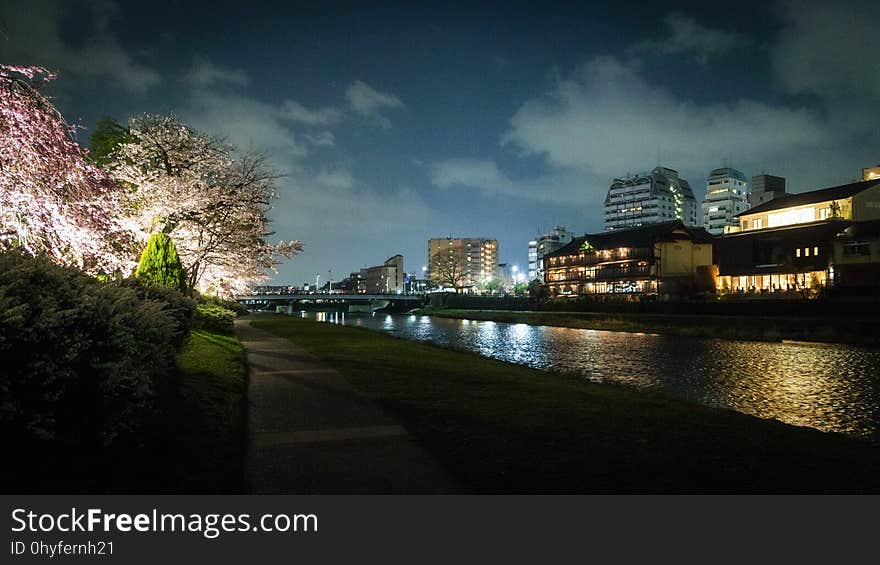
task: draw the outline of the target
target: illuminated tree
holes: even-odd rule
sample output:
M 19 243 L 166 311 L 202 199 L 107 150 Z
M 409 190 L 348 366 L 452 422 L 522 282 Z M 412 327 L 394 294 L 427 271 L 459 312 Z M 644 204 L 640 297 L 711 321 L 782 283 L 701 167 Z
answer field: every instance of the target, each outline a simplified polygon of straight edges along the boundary
M 145 242 L 154 233 L 166 233 L 174 239 L 186 276 L 186 285 L 202 292 L 227 295 L 244 290 L 250 283 L 268 278 L 267 272 L 275 267 L 282 257 L 291 257 L 303 247 L 299 241 L 271 244 L 266 240 L 274 233 L 269 230 L 268 210 L 275 195 L 274 184 L 278 177 L 267 166 L 262 155 L 250 153 L 238 156 L 233 147 L 219 139 L 199 134 L 174 117 L 143 115 L 130 120 L 126 139 L 116 147 L 108 169 L 117 181 L 131 188 L 131 219 L 140 240 Z
M 73 132 L 52 104 L 38 89 L 55 76 L 41 67 L 16 67 L 0 65 L 0 249 L 19 247 L 32 254 L 44 253 L 60 264 L 77 266 L 91 273 L 131 272 L 134 265 L 130 238 L 123 217 L 124 195 L 102 170 L 87 161 L 86 156 L 73 137 Z
M 161 233 L 151 234 L 147 245 L 142 253 L 138 267 L 135 275 L 146 284 L 171 287 L 179 290 L 184 288 L 185 282 L 185 274 L 173 241 L 167 234 Z

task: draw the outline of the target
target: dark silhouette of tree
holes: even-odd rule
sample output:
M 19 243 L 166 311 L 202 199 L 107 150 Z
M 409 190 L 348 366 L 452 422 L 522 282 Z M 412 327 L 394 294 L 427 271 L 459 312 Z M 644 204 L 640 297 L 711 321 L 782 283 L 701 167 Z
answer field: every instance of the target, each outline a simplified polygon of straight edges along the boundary
M 431 286 L 437 286 L 452 287 L 457 291 L 462 288 L 462 284 L 464 280 L 464 268 L 457 253 L 450 254 L 440 251 L 433 255 L 430 262 L 431 266 L 429 275 L 431 278 Z
M 104 117 L 97 124 L 89 139 L 90 143 L 89 160 L 93 163 L 100 166 L 104 166 L 111 162 L 114 158 L 116 149 L 123 143 L 129 141 L 129 130 L 110 117 Z
M 544 301 L 549 295 L 548 289 L 541 280 L 536 278 L 528 283 L 528 292 L 530 297 L 539 303 Z

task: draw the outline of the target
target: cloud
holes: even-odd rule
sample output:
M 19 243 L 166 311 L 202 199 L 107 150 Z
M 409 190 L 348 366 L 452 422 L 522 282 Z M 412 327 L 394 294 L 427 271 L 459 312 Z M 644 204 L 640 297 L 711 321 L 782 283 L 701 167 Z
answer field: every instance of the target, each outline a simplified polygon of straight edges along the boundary
M 196 128 L 207 133 L 223 135 L 238 147 L 245 149 L 251 148 L 269 151 L 286 159 L 297 159 L 305 157 L 308 153 L 307 147 L 298 141 L 298 135 L 284 120 L 279 107 L 245 95 L 219 92 L 212 89 L 195 89 L 183 111 L 184 115 L 188 122 Z
M 191 68 L 187 76 L 189 82 L 197 87 L 210 87 L 220 83 L 226 83 L 238 86 L 246 86 L 249 82 L 249 76 L 242 70 L 223 67 L 215 65 L 205 58 L 199 57 L 195 57 Z
M 435 163 L 431 168 L 431 183 L 441 188 L 448 188 L 456 186 L 479 188 L 489 191 L 509 190 L 512 185 L 511 181 L 500 171 L 495 161 L 491 160 L 467 159 L 454 159 Z
M 667 33 L 662 37 L 646 41 L 638 45 L 637 50 L 648 50 L 665 54 L 679 54 L 684 53 L 692 55 L 699 63 L 706 64 L 710 58 L 723 54 L 732 50 L 749 46 L 753 42 L 746 36 L 737 32 L 705 27 L 692 18 L 679 14 L 671 14 L 662 19 Z
M 352 111 L 359 115 L 377 123 L 382 128 L 387 129 L 391 127 L 391 121 L 380 112 L 385 109 L 399 109 L 404 107 L 403 102 L 393 94 L 380 92 L 374 89 L 363 81 L 358 80 L 351 84 L 345 94 Z
M 294 100 L 287 99 L 278 104 L 267 103 L 245 93 L 245 88 L 250 82 L 244 70 L 220 66 L 204 58 L 196 57 L 191 67 L 185 74 L 186 81 L 192 87 L 184 111 L 187 117 L 196 128 L 227 137 L 234 144 L 243 148 L 256 147 L 281 153 L 290 158 L 299 159 L 308 155 L 308 144 L 319 147 L 329 147 L 335 144 L 334 132 L 325 129 L 296 131 L 296 127 L 324 126 L 337 124 L 342 120 L 343 112 L 333 108 L 313 110 Z M 216 88 L 220 84 L 226 84 L 236 88 L 230 91 Z
M 777 81 L 790 93 L 816 95 L 838 119 L 842 114 L 847 125 L 859 129 L 876 129 L 876 115 L 880 107 L 880 48 L 878 44 L 876 22 L 880 20 L 880 4 L 873 2 L 830 3 L 814 1 L 782 2 L 780 12 L 787 23 L 782 29 L 771 47 L 771 58 Z
M 9 37 L 0 43 L 0 57 L 7 63 L 25 65 L 42 65 L 62 73 L 87 78 L 101 78 L 134 93 L 143 93 L 160 82 L 160 75 L 158 71 L 136 60 L 120 43 L 114 31 L 118 14 L 118 5 L 108 0 L 100 0 L 93 2 L 84 2 L 57 0 L 32 0 L 25 6 L 19 3 L 9 2 L 0 3 L 0 23 L 4 24 Z M 67 40 L 62 32 L 73 17 L 86 19 L 88 23 L 84 28 L 89 31 L 75 44 Z
M 295 101 L 291 100 L 286 100 L 281 107 L 281 112 L 286 119 L 308 125 L 332 125 L 340 123 L 344 116 L 343 112 L 337 108 L 330 107 L 314 110 L 310 109 Z
M 608 179 L 638 169 L 648 168 L 659 159 L 674 167 L 683 163 L 695 170 L 707 170 L 729 156 L 745 162 L 758 157 L 770 163 L 782 153 L 808 151 L 819 140 L 826 140 L 830 130 L 814 113 L 802 108 L 776 107 L 753 101 L 741 100 L 724 104 L 696 105 L 679 98 L 666 89 L 647 82 L 632 68 L 611 57 L 601 57 L 584 64 L 569 77 L 559 81 L 548 95 L 527 101 L 510 120 L 510 126 L 502 142 L 524 154 L 543 156 L 552 166 L 574 168 Z
M 316 176 L 316 180 L 319 184 L 329 188 L 344 189 L 351 189 L 355 186 L 353 174 L 348 170 L 338 169 L 331 171 L 322 171 Z
M 308 133 L 304 136 L 310 143 L 316 146 L 328 147 L 335 145 L 335 135 L 330 131 L 326 130 L 314 134 Z

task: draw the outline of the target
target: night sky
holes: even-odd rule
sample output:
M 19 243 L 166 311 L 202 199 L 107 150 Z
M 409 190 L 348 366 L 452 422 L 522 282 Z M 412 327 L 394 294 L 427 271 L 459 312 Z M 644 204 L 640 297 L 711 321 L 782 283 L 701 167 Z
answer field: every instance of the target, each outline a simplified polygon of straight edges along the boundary
M 501 260 L 526 267 L 527 240 L 559 223 L 578 233 L 602 230 L 602 202 L 612 177 L 661 165 L 679 170 L 702 200 L 709 169 L 727 164 L 751 175 L 765 172 L 786 177 L 793 192 L 850 182 L 863 167 L 880 163 L 880 2 L 739 2 L 646 6 L 641 3 L 446 3 L 309 3 L 0 1 L 0 62 L 45 66 L 60 73 L 48 91 L 69 122 L 80 124 L 83 144 L 96 121 L 107 114 L 121 121 L 141 112 L 173 113 L 203 132 L 227 136 L 235 145 L 267 151 L 275 167 L 285 174 L 273 214 L 276 239 L 301 239 L 306 251 L 279 269 L 276 282 L 300 284 L 332 269 L 334 280 L 400 252 L 408 271 L 420 271 L 427 260 L 427 239 L 449 235 L 498 238 Z

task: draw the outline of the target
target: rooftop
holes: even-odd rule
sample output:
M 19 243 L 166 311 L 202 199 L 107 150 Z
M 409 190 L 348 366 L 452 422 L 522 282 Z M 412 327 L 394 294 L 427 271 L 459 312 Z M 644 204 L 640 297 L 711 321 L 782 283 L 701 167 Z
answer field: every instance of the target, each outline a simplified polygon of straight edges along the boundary
M 615 230 L 575 237 L 571 242 L 546 256 L 550 257 L 576 254 L 585 241 L 597 249 L 611 249 L 625 247 L 643 247 L 659 241 L 673 241 L 677 239 L 687 238 L 700 243 L 707 243 L 713 241 L 713 237 L 705 229 L 685 226 L 681 220 L 658 223 L 632 228 Z
M 746 216 L 781 209 L 840 199 L 848 198 L 869 188 L 880 185 L 880 180 L 868 180 L 795 194 L 787 194 L 743 212 L 739 216 Z

